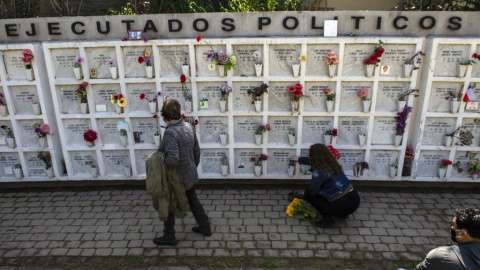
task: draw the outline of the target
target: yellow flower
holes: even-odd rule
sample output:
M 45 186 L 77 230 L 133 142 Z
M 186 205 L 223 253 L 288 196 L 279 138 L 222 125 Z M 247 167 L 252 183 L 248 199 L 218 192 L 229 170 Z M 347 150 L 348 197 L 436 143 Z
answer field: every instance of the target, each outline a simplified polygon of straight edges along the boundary
M 111 103 L 114 104 L 115 102 L 113 95 L 111 95 Z
M 301 60 L 299 61 L 305 62 L 307 60 L 307 56 L 305 54 L 301 54 L 299 59 Z
M 118 105 L 121 107 L 125 107 L 127 103 L 127 100 L 124 98 L 122 98 L 118 100 Z

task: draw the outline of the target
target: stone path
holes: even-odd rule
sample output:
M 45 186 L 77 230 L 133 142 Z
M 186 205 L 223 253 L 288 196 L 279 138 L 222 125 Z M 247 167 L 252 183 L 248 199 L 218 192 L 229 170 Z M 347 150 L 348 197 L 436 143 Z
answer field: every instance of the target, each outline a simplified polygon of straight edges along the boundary
M 151 204 L 150 196 L 143 190 L 126 189 L 90 190 L 45 191 L 15 192 L 5 190 L 0 195 L 0 265 L 11 265 L 13 259 L 23 258 L 62 257 L 113 257 L 126 255 L 147 257 L 204 257 L 299 258 L 362 260 L 374 259 L 400 261 L 420 261 L 430 249 L 449 242 L 449 230 L 454 208 L 459 207 L 479 207 L 480 199 L 475 189 L 470 192 L 450 190 L 446 193 L 439 190 L 403 189 L 386 191 L 372 188 L 360 188 L 361 204 L 356 213 L 346 220 L 337 220 L 336 228 L 322 229 L 316 228 L 307 221 L 286 217 L 285 210 L 288 204 L 287 195 L 293 189 L 285 188 L 223 189 L 210 186 L 197 186 L 197 192 L 213 225 L 214 233 L 210 238 L 190 232 L 195 222 L 191 214 L 177 221 L 176 227 L 178 244 L 174 247 L 158 247 L 152 242 L 153 238 L 161 236 L 163 226 Z

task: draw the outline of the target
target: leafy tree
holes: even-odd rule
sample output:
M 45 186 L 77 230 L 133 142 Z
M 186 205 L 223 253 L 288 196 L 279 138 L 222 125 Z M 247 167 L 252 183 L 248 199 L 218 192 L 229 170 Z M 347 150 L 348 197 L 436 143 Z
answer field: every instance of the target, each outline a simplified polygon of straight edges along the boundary
M 480 0 L 466 0 L 462 1 L 456 0 L 401 0 L 398 5 L 394 9 L 399 10 L 403 10 L 434 11 L 480 11 Z
M 15 18 L 26 18 L 37 17 L 38 7 L 38 0 L 0 0 L 0 19 Z

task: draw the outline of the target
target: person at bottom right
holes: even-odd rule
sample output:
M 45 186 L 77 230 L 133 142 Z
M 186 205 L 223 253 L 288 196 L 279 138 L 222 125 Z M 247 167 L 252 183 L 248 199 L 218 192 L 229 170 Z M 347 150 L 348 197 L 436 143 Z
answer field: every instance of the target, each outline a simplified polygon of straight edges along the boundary
M 311 166 L 310 170 L 312 174 L 312 179 L 309 187 L 305 191 L 305 200 L 313 206 L 323 217 L 321 220 L 315 222 L 314 225 L 321 228 L 326 228 L 334 226 L 335 222 L 332 217 L 336 217 L 346 219 L 348 216 L 356 211 L 360 203 L 360 196 L 344 173 L 341 166 L 333 155 L 324 144 L 312 144 L 309 149 L 309 157 L 291 157 L 290 161 L 297 161 L 301 164 Z
M 455 215 L 450 229 L 451 240 L 459 244 L 455 245 L 450 244 L 446 246 L 437 247 L 429 252 L 424 260 L 416 266 L 415 270 L 467 270 L 480 269 L 480 209 L 468 208 L 459 208 L 454 211 Z M 406 270 L 405 268 L 399 268 L 396 270 Z

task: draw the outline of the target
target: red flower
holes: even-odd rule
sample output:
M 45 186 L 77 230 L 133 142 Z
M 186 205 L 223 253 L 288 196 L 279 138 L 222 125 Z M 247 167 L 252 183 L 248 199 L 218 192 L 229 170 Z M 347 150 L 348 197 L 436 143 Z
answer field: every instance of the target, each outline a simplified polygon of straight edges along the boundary
M 378 59 L 376 58 L 379 58 L 375 55 L 371 55 L 369 58 L 370 63 L 372 64 L 376 63 Z
M 114 95 L 114 99 L 117 100 L 119 99 L 119 96 L 118 95 Z
M 119 99 L 123 98 L 123 96 L 124 95 L 120 94 L 118 95 Z
M 140 98 L 142 101 L 145 97 L 145 95 L 143 92 L 140 96 Z
M 303 93 L 301 89 L 295 89 L 294 94 L 296 97 L 300 97 L 303 96 Z
M 384 51 L 384 48 L 382 47 L 380 47 L 376 50 L 375 55 L 379 58 L 383 55 Z
M 250 160 L 251 162 L 255 162 L 256 160 L 256 158 L 255 157 L 251 157 Z
M 333 129 L 332 132 L 332 136 L 336 137 L 338 133 L 338 130 L 337 129 Z
M 332 146 L 327 146 L 327 147 L 329 151 L 336 159 L 340 159 L 341 156 L 340 155 L 336 149 Z
M 186 117 L 183 113 L 181 116 L 184 121 L 186 118 Z
M 264 125 L 260 125 L 258 129 L 261 131 L 263 131 L 264 127 L 265 129 Z
M 272 129 L 270 124 L 266 124 L 265 128 L 266 128 L 267 131 L 271 131 L 271 129 Z
M 86 131 L 83 136 L 84 136 L 84 140 L 88 142 L 94 142 L 97 138 L 97 134 L 94 130 L 90 130 L 90 129 Z
M 152 118 L 156 118 L 155 119 L 160 117 L 156 114 L 152 116 L 154 117 Z
M 194 122 L 193 121 L 193 126 L 199 125 L 198 124 L 199 122 L 196 118 Z
M 446 166 L 451 165 L 453 164 L 452 161 L 446 159 L 442 159 L 441 161 L 442 165 L 442 167 L 448 167 Z
M 303 85 L 299 83 L 296 83 L 295 86 L 296 89 L 302 90 L 303 89 Z
M 201 42 L 200 41 L 202 37 L 201 35 L 198 35 L 196 39 L 197 39 L 197 42 Z
M 293 93 L 295 91 L 295 87 L 294 86 L 290 86 L 288 89 L 288 91 Z
M 183 73 L 180 77 L 180 80 L 183 85 L 186 81 L 186 77 Z
M 260 160 L 268 160 L 268 156 L 265 154 L 261 154 L 260 156 Z
M 144 64 L 145 59 L 141 56 L 139 56 L 138 59 L 138 63 L 142 64 L 143 62 Z

